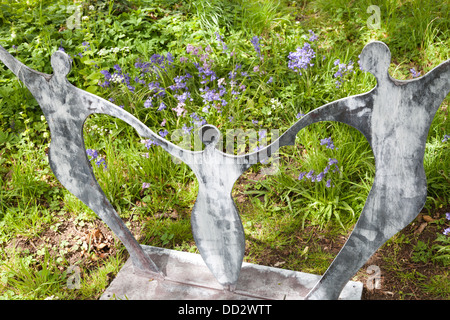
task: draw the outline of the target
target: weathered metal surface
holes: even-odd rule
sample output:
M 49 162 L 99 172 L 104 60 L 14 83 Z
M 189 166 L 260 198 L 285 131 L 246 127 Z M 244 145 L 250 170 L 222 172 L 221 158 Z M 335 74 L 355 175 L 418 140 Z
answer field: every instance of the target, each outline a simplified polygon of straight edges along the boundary
M 408 81 L 395 80 L 389 76 L 390 52 L 384 43 L 374 42 L 367 45 L 360 56 L 363 70 L 370 72 L 377 78 L 377 86 L 369 92 L 335 101 L 312 111 L 297 122 L 273 143 L 260 151 L 240 156 L 223 153 L 215 148 L 220 134 L 217 128 L 208 125 L 199 130 L 206 149 L 199 151 L 184 150 L 157 135 L 129 113 L 109 102 L 76 88 L 67 81 L 66 76 L 70 70 L 70 58 L 62 52 L 56 52 L 52 57 L 53 75 L 48 75 L 29 69 L 0 47 L 0 58 L 28 87 L 39 103 L 48 121 L 52 138 L 49 156 L 50 165 L 56 176 L 66 188 L 97 213 L 124 243 L 136 268 L 157 275 L 161 274 L 157 266 L 137 243 L 109 203 L 95 179 L 85 152 L 82 134 L 84 120 L 92 113 L 103 113 L 122 119 L 135 128 L 140 135 L 157 141 L 161 147 L 190 166 L 199 181 L 199 191 L 191 218 L 193 234 L 201 255 L 211 272 L 224 287 L 233 291 L 239 278 L 245 247 L 244 230 L 231 194 L 232 187 L 240 175 L 252 165 L 268 158 L 282 146 L 294 145 L 297 132 L 310 124 L 321 121 L 336 121 L 348 124 L 361 132 L 369 142 L 374 152 L 376 168 L 375 180 L 362 213 L 350 237 L 327 271 L 307 296 L 308 299 L 336 299 L 348 281 L 378 248 L 415 218 L 425 203 L 426 195 L 426 180 L 423 165 L 426 138 L 432 119 L 439 106 L 450 90 L 450 61 L 446 61 L 421 78 Z
M 120 118 L 134 126 L 140 133 L 145 135 L 136 119 L 130 115 L 125 113 L 118 107 L 101 98 L 83 91 L 70 84 L 66 78 L 71 68 L 71 60 L 65 52 L 57 51 L 52 55 L 51 62 L 54 71 L 53 75 L 44 74 L 31 69 L 19 62 L 0 46 L 0 58 L 27 87 L 38 102 L 47 120 L 51 135 L 51 141 L 49 151 L 49 164 L 56 177 L 62 184 L 66 188 L 90 208 L 105 222 L 124 244 L 138 270 L 152 274 L 160 274 L 155 265 L 142 249 L 110 203 L 96 180 L 91 166 L 87 157 L 83 137 L 83 124 L 89 115 L 95 113 L 104 113 Z
M 308 295 L 307 299 L 336 299 L 346 283 L 363 265 L 378 248 L 399 231 L 405 227 L 419 214 L 425 203 L 427 194 L 426 178 L 423 163 L 427 135 L 437 109 L 450 91 L 450 60 L 444 62 L 422 77 L 406 81 L 395 80 L 387 73 L 391 58 L 389 48 L 383 42 L 372 42 L 365 47 L 360 55 L 361 69 L 371 73 L 376 77 L 377 83 L 375 88 L 366 93 L 337 100 L 312 111 L 301 119 L 279 138 L 279 145 L 294 144 L 296 134 L 306 126 L 319 121 L 336 121 L 348 124 L 361 132 L 369 142 L 374 153 L 376 171 L 373 185 L 359 219 L 346 243 L 316 286 Z

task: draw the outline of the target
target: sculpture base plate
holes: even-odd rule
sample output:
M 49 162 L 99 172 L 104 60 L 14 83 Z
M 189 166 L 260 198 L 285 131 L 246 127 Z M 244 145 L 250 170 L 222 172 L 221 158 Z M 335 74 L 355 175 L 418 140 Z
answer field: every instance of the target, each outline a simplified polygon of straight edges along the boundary
M 125 264 L 99 300 L 121 299 L 126 300 L 257 300 L 261 299 L 276 300 L 294 300 L 303 299 L 319 280 L 320 276 L 306 273 L 247 263 L 243 263 L 238 282 L 234 291 L 224 290 L 211 273 L 199 254 L 185 252 L 142 245 L 144 249 L 166 277 L 164 280 L 155 280 L 150 277 L 136 274 L 130 258 Z M 363 283 L 350 281 L 343 290 L 339 299 L 346 300 L 360 300 L 362 295 Z

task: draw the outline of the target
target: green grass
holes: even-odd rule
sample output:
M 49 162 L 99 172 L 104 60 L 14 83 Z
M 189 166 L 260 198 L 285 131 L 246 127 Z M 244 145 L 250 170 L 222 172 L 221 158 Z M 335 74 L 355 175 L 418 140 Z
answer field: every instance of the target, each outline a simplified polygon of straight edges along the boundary
M 226 129 L 284 131 L 296 121 L 298 112 L 305 113 L 331 101 L 370 90 L 376 83 L 374 77 L 358 70 L 358 54 L 371 39 L 387 42 L 392 52 L 391 74 L 398 79 L 411 79 L 410 67 L 424 74 L 450 57 L 449 16 L 448 3 L 437 1 L 289 1 L 191 0 L 186 2 L 157 0 L 153 1 L 83 2 L 80 28 L 68 30 L 67 20 L 73 12 L 67 9 L 70 2 L 46 1 L 0 1 L 0 44 L 33 69 L 51 74 L 50 55 L 61 46 L 73 57 L 73 68 L 68 78 L 73 84 L 122 106 L 156 132 L 165 129 L 169 131 L 167 138 L 178 144 L 177 132 L 183 132 L 183 126 L 195 127 L 191 116 L 194 112 L 226 134 Z M 246 261 L 260 263 L 282 263 L 281 267 L 321 274 L 334 257 L 330 251 L 312 243 L 318 233 L 335 240 L 347 234 L 359 217 L 374 177 L 374 160 L 369 144 L 359 132 L 343 124 L 327 122 L 312 125 L 298 133 L 296 146 L 281 148 L 277 173 L 252 180 L 265 166 L 256 165 L 238 181 L 233 192 L 242 217 L 247 239 Z M 60 185 L 49 168 L 46 154 L 50 138 L 46 122 L 35 100 L 9 70 L 0 65 L 0 242 L 1 266 L 0 297 L 4 299 L 42 299 L 53 296 L 63 299 L 88 299 L 98 297 L 111 275 L 115 274 L 127 257 L 120 243 L 115 245 L 117 252 L 93 264 L 84 258 L 78 261 L 84 272 L 81 289 L 71 290 L 66 286 L 71 255 L 61 249 L 44 254 L 26 242 L 24 251 L 10 249 L 14 239 L 31 239 L 41 243 L 50 231 L 66 237 L 64 227 L 67 223 L 87 232 L 97 221 L 95 214 Z M 189 221 L 198 186 L 193 172 L 184 164 L 177 163 L 159 147 L 146 148 L 134 129 L 121 121 L 106 116 L 96 115 L 88 118 L 84 130 L 86 148 L 98 150 L 99 156 L 105 159 L 107 169 L 92 163 L 95 174 L 108 199 L 128 225 L 140 226 L 140 243 L 196 252 Z M 449 204 L 449 142 L 443 142 L 444 135 L 450 133 L 447 98 L 436 114 L 428 136 L 424 163 L 428 181 L 428 198 L 425 208 L 430 213 Z M 216 80 L 206 84 L 194 63 L 203 63 L 204 57 L 187 52 L 187 44 L 201 47 L 218 79 L 224 79 L 226 105 L 212 106 L 205 113 L 202 88 L 222 89 Z M 288 68 L 288 54 L 309 42 L 316 55 L 311 66 L 300 76 Z M 169 89 L 176 76 L 184 76 L 187 72 L 192 76 L 185 81 L 193 100 L 185 102 L 186 115 L 178 117 L 171 109 L 177 106 L 177 92 Z M 417 251 L 434 263 L 446 263 L 449 244 L 442 239 Z M 174 62 L 144 75 L 135 66 L 136 61 L 150 61 L 155 53 L 166 56 L 170 52 Z M 330 158 L 337 160 L 339 172 L 328 172 L 327 178 L 319 182 L 298 181 L 299 173 L 313 170 L 317 173 L 326 167 Z M 105 89 L 98 85 L 105 80 L 102 69 L 113 73 L 116 64 L 130 76 L 133 92 L 124 83 L 114 83 Z M 421 289 L 433 293 L 449 291 L 439 280 L 446 277 L 442 274 L 421 282 Z M 354 62 L 354 71 L 336 88 L 336 58 L 342 63 Z M 369 4 L 380 6 L 380 29 L 369 29 L 367 24 Z M 150 81 L 158 81 L 166 91 L 165 97 L 157 96 L 147 88 Z M 260 36 L 261 60 L 251 42 L 253 36 Z M 337 149 L 328 149 L 319 141 L 331 137 Z M 319 36 L 317 41 L 310 41 L 309 29 Z M 152 95 L 153 107 L 145 108 L 144 103 Z M 226 51 L 216 37 L 216 32 L 222 35 Z M 228 75 L 237 71 L 233 87 Z M 168 107 L 162 111 L 156 111 L 162 101 Z M 135 77 L 146 81 L 145 85 L 134 81 Z M 235 95 L 230 91 L 240 87 L 239 94 Z M 333 187 L 325 186 L 329 178 Z M 268 259 L 280 255 L 279 261 Z M 406 244 L 397 239 L 398 246 Z M 151 187 L 143 189 L 143 182 Z M 442 231 L 447 222 L 442 220 Z

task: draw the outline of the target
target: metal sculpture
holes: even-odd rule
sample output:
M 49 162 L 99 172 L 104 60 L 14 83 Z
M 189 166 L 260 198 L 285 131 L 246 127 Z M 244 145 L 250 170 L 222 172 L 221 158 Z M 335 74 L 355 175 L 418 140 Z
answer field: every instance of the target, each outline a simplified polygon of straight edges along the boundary
M 426 180 L 423 163 L 427 133 L 437 109 L 450 90 L 450 60 L 439 65 L 423 77 L 408 81 L 394 80 L 388 73 L 391 52 L 383 42 L 372 42 L 365 47 L 360 56 L 362 70 L 372 73 L 377 78 L 377 86 L 369 92 L 335 101 L 312 111 L 298 121 L 273 143 L 256 152 L 237 156 L 221 152 L 215 147 L 221 134 L 215 126 L 207 125 L 200 129 L 200 137 L 206 148 L 201 151 L 191 151 L 180 148 L 157 135 L 129 113 L 107 101 L 75 87 L 65 79 L 71 68 L 71 59 L 63 52 L 55 52 L 52 56 L 53 75 L 44 74 L 30 69 L 18 61 L 0 46 L 0 58 L 28 88 L 39 103 L 49 124 L 52 139 L 49 154 L 49 163 L 58 180 L 97 214 L 121 240 L 129 252 L 136 270 L 160 278 L 164 276 L 130 233 L 107 199 L 96 180 L 86 154 L 82 135 L 84 122 L 91 113 L 103 113 L 123 120 L 135 128 L 140 136 L 154 140 L 165 150 L 186 163 L 194 171 L 199 183 L 199 190 L 191 217 L 193 235 L 203 260 L 218 281 L 225 289 L 233 291 L 238 280 L 245 249 L 244 230 L 231 194 L 232 187 L 239 176 L 254 164 L 266 160 L 282 146 L 294 145 L 297 132 L 310 124 L 321 121 L 336 121 L 348 124 L 361 132 L 369 142 L 374 152 L 376 168 L 375 180 L 357 224 L 346 243 L 321 279 L 305 298 L 310 299 L 336 299 L 348 281 L 379 247 L 414 219 L 423 207 L 426 197 Z

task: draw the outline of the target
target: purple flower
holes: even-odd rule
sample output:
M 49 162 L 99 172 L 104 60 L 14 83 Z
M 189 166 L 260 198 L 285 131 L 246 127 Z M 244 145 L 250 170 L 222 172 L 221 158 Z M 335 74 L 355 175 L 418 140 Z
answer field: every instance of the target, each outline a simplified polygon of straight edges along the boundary
M 450 212 L 446 213 L 446 219 L 449 220 L 450 220 Z
M 148 149 L 154 145 L 157 146 L 160 144 L 158 142 L 151 139 L 146 139 L 148 140 L 141 140 L 142 143 L 144 143 L 145 147 Z
M 186 48 L 186 52 L 188 53 L 192 53 L 192 54 L 197 56 L 199 55 L 199 51 L 203 50 L 201 46 L 196 47 L 190 44 L 188 44 Z
M 165 129 L 160 131 L 159 130 L 159 135 L 164 138 L 165 137 L 167 136 L 169 132 Z
M 317 40 L 318 38 L 318 36 L 311 30 L 309 30 L 309 32 L 310 36 L 309 41 L 313 42 Z
M 152 99 L 150 96 L 144 103 L 144 107 L 147 108 L 153 107 L 152 106 Z
M 121 67 L 117 64 L 116 64 L 113 66 L 114 68 L 118 73 L 122 73 L 122 71 Z
M 289 61 L 288 64 L 288 68 L 302 75 L 301 69 L 302 71 L 302 69 L 306 70 L 309 66 L 313 66 L 314 64 L 310 61 L 315 57 L 315 53 L 313 49 L 311 48 L 309 43 L 305 43 L 302 49 L 299 46 L 295 52 L 290 52 L 288 56 Z
M 301 172 L 298 178 L 298 180 L 300 180 L 301 181 L 307 173 L 308 172 Z
M 266 83 L 268 84 L 273 82 L 273 78 L 272 75 Z
M 193 129 L 192 125 L 191 127 L 188 127 L 185 123 L 182 128 L 185 134 L 190 134 L 190 133 Z
M 318 182 L 322 181 L 323 177 L 324 179 L 325 174 L 326 173 L 323 172 L 319 173 L 316 177 L 316 181 Z
M 417 72 L 415 68 L 411 68 L 409 71 L 411 72 L 413 78 L 419 77 L 421 73 L 422 72 Z
M 332 142 L 331 137 L 328 138 L 322 139 L 321 140 L 320 145 L 326 145 L 324 144 L 328 145 L 326 147 L 330 149 L 334 149 L 335 147 L 333 141 Z
M 109 71 L 107 70 L 101 70 L 100 73 L 103 74 L 106 80 L 110 80 L 112 76 L 111 75 Z
M 306 176 L 306 178 L 310 179 L 312 182 L 314 178 L 314 170 L 311 170 L 311 172 L 310 170 Z
M 444 135 L 444 137 L 442 141 L 442 142 L 446 142 L 450 137 L 450 135 Z
M 104 158 L 101 158 L 95 162 L 95 165 L 96 163 L 97 167 L 101 167 L 100 166 L 103 162 L 104 168 L 105 171 L 107 168 L 106 162 Z
M 334 164 L 336 165 L 338 162 L 338 160 L 333 158 L 329 158 L 329 162 L 328 163 L 330 166 Z
M 223 36 L 222 36 L 218 33 L 217 32 L 215 33 L 217 41 L 219 41 L 222 45 L 223 52 L 225 53 L 225 52 L 228 48 L 224 41 L 223 40 Z
M 331 179 L 328 179 L 326 183 L 326 187 L 329 188 L 331 187 Z
M 449 235 L 450 233 L 450 227 L 448 228 L 446 228 L 443 233 L 445 235 Z
M 145 181 L 142 185 L 142 190 L 143 190 L 150 187 L 150 183 L 147 183 Z
M 190 116 L 192 119 L 193 124 L 198 127 L 205 125 L 207 122 L 203 117 L 199 116 L 194 112 Z
M 350 60 L 348 64 L 342 63 L 341 64 L 339 59 L 337 59 L 334 61 L 334 65 L 339 67 L 338 68 L 337 72 L 332 76 L 337 79 L 335 83 L 336 83 L 336 88 L 339 88 L 342 83 L 343 80 L 341 79 L 343 78 L 348 74 L 352 73 L 354 71 L 353 68 L 353 62 Z
M 148 89 L 149 87 L 150 92 L 154 93 L 160 96 L 164 96 L 165 94 L 165 89 L 160 86 L 159 82 L 155 81 L 153 81 L 148 84 Z
M 162 110 L 166 109 L 166 104 L 165 106 L 164 102 L 161 102 L 160 106 L 158 107 L 157 111 L 162 111 Z
M 94 149 L 87 149 L 86 151 L 87 155 L 91 157 L 89 160 L 92 160 L 97 158 L 98 156 L 98 151 Z
M 306 115 L 301 112 L 299 112 L 296 116 L 297 119 L 299 119 L 304 116 Z
M 250 42 L 251 42 L 255 50 L 260 58 L 261 58 L 261 49 L 259 41 L 260 41 L 260 38 L 256 36 L 254 36 Z
M 172 108 L 172 110 L 176 112 L 178 117 L 183 116 L 181 115 L 185 116 L 183 115 L 187 112 L 186 111 L 183 107 L 184 105 L 183 103 L 179 103 L 176 108 Z
M 183 94 L 179 95 L 174 95 L 174 96 L 178 101 L 179 103 L 184 104 L 185 104 L 186 100 L 189 99 L 190 101 L 194 101 L 193 100 L 191 97 L 191 96 L 190 92 L 184 92 Z

